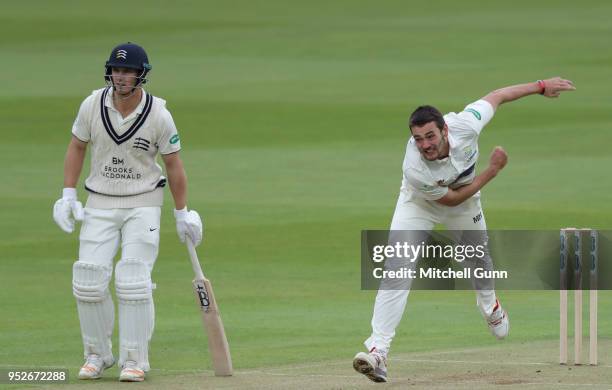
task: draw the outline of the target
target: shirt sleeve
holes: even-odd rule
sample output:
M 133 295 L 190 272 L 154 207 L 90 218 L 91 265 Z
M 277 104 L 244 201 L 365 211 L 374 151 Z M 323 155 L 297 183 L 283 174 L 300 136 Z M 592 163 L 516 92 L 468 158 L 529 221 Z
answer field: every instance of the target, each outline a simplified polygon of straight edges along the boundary
M 91 115 L 92 103 L 94 99 L 94 95 L 93 94 L 89 96 L 82 102 L 75 120 L 72 127 L 72 133 L 75 137 L 84 142 L 89 142 L 91 137 L 91 128 L 90 119 Z
M 159 147 L 159 152 L 162 154 L 169 154 L 177 152 L 181 149 L 180 138 L 173 119 L 169 111 L 164 107 L 161 112 L 160 119 L 160 127 L 161 131 L 160 138 L 158 143 Z
M 407 175 L 404 172 L 409 189 L 418 197 L 422 198 L 426 200 L 437 200 L 445 196 L 448 192 L 448 187 L 442 186 L 435 184 L 428 184 L 417 178 L 412 175 Z
M 470 130 L 479 134 L 487 123 L 491 120 L 494 114 L 494 110 L 490 103 L 481 99 L 466 106 L 463 111 L 457 114 L 455 118 L 456 122 L 456 126 L 460 126 L 463 130 Z

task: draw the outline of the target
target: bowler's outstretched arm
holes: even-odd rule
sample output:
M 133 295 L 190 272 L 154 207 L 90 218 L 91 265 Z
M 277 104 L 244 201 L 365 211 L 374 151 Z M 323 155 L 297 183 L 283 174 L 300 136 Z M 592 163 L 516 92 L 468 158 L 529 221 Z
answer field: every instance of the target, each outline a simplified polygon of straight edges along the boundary
M 513 101 L 532 94 L 541 94 L 550 98 L 555 98 L 559 96 L 561 92 L 568 91 L 572 91 L 576 89 L 574 86 L 572 81 L 558 77 L 552 78 L 529 83 L 514 85 L 495 90 L 486 95 L 482 99 L 490 103 L 495 110 L 500 105 L 504 103 Z

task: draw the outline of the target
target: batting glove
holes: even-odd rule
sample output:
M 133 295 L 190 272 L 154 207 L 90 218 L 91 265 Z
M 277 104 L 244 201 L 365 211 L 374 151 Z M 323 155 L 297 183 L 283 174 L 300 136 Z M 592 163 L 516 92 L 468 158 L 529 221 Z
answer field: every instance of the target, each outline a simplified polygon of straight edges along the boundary
M 203 234 L 203 223 L 198 213 L 193 210 L 188 211 L 187 206 L 183 209 L 179 210 L 174 209 L 174 214 L 176 221 L 177 232 L 181 242 L 185 242 L 187 236 L 195 246 L 197 246 L 202 242 Z
M 84 217 L 84 213 L 82 205 L 77 199 L 76 188 L 64 188 L 63 191 L 62 198 L 55 202 L 53 210 L 53 217 L 56 223 L 61 229 L 67 233 L 73 233 L 75 226 L 75 221 L 82 221 Z

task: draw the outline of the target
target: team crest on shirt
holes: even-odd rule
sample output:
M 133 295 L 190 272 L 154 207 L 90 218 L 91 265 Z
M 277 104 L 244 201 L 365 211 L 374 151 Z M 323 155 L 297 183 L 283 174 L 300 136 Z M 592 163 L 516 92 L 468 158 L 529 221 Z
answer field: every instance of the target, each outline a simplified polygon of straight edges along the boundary
M 145 151 L 149 151 L 150 141 L 140 137 L 137 137 L 134 141 L 133 148 L 140 149 Z
M 470 162 L 476 154 L 476 150 L 473 150 L 472 146 L 470 144 L 462 149 L 466 162 Z

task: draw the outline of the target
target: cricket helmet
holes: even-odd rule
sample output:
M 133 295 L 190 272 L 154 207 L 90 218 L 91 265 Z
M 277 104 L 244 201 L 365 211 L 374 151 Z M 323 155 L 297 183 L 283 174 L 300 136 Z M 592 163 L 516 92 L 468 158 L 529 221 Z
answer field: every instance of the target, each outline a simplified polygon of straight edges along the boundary
M 119 67 L 135 69 L 140 71 L 136 85 L 138 85 L 146 83 L 146 75 L 152 68 L 148 61 L 148 57 L 144 49 L 140 46 L 130 42 L 129 42 L 116 46 L 112 51 L 108 60 L 105 65 L 105 79 L 107 82 L 111 82 L 111 73 L 113 67 Z

